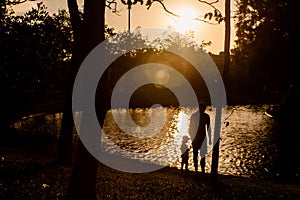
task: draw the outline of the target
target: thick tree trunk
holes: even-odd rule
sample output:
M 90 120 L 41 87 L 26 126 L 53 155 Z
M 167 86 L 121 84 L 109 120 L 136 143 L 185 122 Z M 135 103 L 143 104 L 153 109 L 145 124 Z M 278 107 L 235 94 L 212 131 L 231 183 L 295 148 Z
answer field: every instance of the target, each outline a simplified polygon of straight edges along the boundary
M 66 199 L 75 200 L 83 200 L 81 199 L 95 200 L 96 198 L 96 178 L 97 174 L 98 162 L 86 149 L 80 140 L 79 139 L 78 146 L 77 155 L 75 163 L 73 170 L 70 186 L 69 186 L 67 195 Z
M 97 174 L 98 162 L 86 149 L 81 141 L 79 141 L 77 147 L 77 154 L 70 185 L 67 196 L 68 199 L 96 199 L 96 178 Z M 82 29 L 82 38 L 80 38 L 80 43 L 82 48 L 80 54 L 85 56 L 97 45 L 104 40 L 105 4 L 105 0 L 86 0 L 84 3 L 84 19 Z M 99 117 L 100 125 L 103 126 L 105 115 L 106 115 L 107 105 L 101 105 L 101 116 Z

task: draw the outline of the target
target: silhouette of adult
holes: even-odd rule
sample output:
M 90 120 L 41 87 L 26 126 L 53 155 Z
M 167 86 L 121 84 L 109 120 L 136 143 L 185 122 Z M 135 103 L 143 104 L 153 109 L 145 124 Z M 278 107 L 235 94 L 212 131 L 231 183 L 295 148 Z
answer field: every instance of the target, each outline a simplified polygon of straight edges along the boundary
M 211 144 L 211 137 L 210 120 L 210 116 L 205 112 L 206 110 L 206 104 L 202 102 L 200 103 L 199 104 L 199 110 L 192 115 L 190 119 L 190 124 L 189 131 L 190 135 L 193 140 L 192 142 L 193 152 L 193 158 L 195 170 L 197 173 L 198 169 L 198 154 L 200 149 L 200 154 L 201 158 L 200 160 L 201 172 L 205 174 L 205 159 L 207 152 L 207 139 L 206 135 L 208 135 L 209 140 L 209 144 Z

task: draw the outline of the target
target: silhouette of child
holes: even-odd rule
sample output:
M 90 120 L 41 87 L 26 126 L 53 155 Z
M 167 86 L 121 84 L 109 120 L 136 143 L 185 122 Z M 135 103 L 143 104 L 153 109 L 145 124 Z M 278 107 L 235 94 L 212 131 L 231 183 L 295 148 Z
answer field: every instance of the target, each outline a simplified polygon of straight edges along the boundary
M 189 154 L 188 156 L 189 152 L 189 148 L 190 149 L 187 144 L 189 137 L 188 139 L 188 135 L 187 137 L 186 135 L 182 137 L 181 152 L 182 153 L 181 156 L 181 170 L 183 170 L 184 166 L 187 171 L 188 169 L 188 164 Z

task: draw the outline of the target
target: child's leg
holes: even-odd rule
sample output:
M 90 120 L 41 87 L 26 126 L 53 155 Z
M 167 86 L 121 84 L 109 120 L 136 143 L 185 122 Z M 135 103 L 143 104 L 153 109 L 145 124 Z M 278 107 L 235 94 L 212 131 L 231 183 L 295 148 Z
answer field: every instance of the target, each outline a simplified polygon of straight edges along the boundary
M 184 162 L 182 160 L 181 165 L 181 170 L 183 170 Z

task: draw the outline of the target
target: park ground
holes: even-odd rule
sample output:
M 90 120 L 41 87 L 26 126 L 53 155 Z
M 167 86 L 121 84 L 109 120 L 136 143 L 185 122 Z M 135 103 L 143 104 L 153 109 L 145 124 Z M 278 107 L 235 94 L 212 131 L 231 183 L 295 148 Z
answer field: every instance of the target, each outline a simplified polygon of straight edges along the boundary
M 258 180 L 252 180 L 248 178 L 219 175 L 216 187 L 211 187 L 209 180 L 210 174 L 197 174 L 191 171 L 188 172 L 166 167 L 155 172 L 136 174 L 121 172 L 99 164 L 99 168 L 97 178 L 97 199 L 257 199 L 286 199 L 300 199 L 300 187 L 297 185 Z M 53 165 L 54 149 L 48 146 L 26 146 L 18 147 L 14 146 L 2 145 L 0 152 L 0 199 L 42 199 L 64 199 L 69 185 L 72 172 L 72 166 Z

